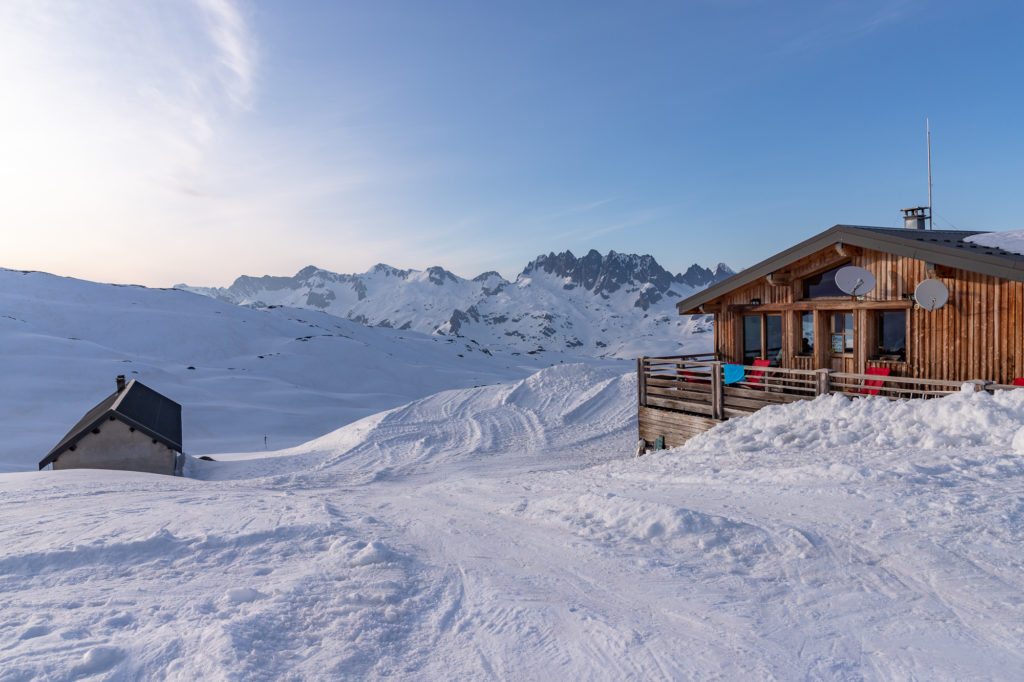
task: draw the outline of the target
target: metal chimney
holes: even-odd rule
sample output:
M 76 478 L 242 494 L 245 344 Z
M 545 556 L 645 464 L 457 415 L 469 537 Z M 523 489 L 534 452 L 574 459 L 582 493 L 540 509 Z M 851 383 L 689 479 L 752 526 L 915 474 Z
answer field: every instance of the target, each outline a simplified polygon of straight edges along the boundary
M 929 219 L 928 211 L 928 207 L 919 207 L 906 208 L 901 209 L 904 213 L 904 228 L 911 229 L 922 230 L 926 229 L 926 223 Z
M 116 385 L 118 394 L 119 393 L 125 390 L 126 384 L 125 375 L 117 375 L 116 380 Z

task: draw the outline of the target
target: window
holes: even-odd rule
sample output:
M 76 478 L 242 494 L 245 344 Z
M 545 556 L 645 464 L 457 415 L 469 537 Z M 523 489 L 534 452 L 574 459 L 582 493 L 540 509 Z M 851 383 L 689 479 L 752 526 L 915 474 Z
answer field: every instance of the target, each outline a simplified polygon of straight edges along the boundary
M 743 364 L 750 365 L 761 356 L 761 315 L 743 317 Z
M 876 313 L 875 326 L 876 331 L 875 352 L 879 358 L 906 361 L 906 327 L 907 315 L 905 310 L 898 311 L 886 311 Z
M 764 357 L 777 365 L 780 364 L 782 356 L 782 315 L 765 315 L 765 321 L 766 329 Z
M 814 313 L 809 311 L 800 314 L 799 318 L 799 322 L 801 334 L 800 342 L 799 355 L 805 355 L 809 356 L 814 354 Z
M 782 315 L 748 315 L 743 317 L 743 364 L 751 365 L 755 359 L 763 358 L 778 363 L 782 357 Z
M 803 279 L 803 296 L 805 299 L 810 298 L 828 298 L 847 297 L 848 295 L 839 289 L 835 281 L 835 273 L 847 264 L 840 266 L 807 278 Z
M 833 354 L 853 353 L 854 349 L 854 342 L 853 313 L 833 313 L 833 319 L 831 345 L 831 350 Z

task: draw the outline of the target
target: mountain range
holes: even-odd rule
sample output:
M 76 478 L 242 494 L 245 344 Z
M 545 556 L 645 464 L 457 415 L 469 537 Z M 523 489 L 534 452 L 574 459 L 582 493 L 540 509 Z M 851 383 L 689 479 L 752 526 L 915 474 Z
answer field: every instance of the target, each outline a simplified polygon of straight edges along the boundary
M 420 271 L 379 264 L 362 274 L 339 274 L 308 265 L 293 276 L 240 276 L 228 287 L 199 287 L 180 284 L 175 287 L 236 304 L 259 308 L 282 306 L 314 309 L 367 325 L 466 338 L 482 348 L 524 353 L 564 350 L 599 357 L 633 357 L 643 354 L 677 353 L 686 341 L 711 330 L 710 321 L 700 315 L 689 319 L 676 315 L 675 302 L 734 273 L 722 262 L 712 269 L 695 264 L 675 275 L 664 269 L 651 255 L 590 252 L 579 258 L 570 251 L 542 255 L 530 262 L 512 282 L 492 270 L 466 280 L 437 265 Z

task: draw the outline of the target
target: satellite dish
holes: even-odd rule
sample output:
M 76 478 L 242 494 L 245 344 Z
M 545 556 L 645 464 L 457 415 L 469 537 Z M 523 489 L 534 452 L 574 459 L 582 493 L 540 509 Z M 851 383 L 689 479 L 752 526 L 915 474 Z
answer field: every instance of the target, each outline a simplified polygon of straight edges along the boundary
M 847 266 L 838 270 L 835 275 L 835 280 L 836 284 L 840 290 L 848 294 L 855 296 L 865 295 L 875 287 L 876 281 L 875 276 L 867 269 L 855 266 Z
M 917 304 L 926 309 L 932 311 L 942 308 L 948 302 L 949 296 L 949 291 L 945 284 L 939 280 L 935 279 L 925 279 L 916 286 L 914 297 Z

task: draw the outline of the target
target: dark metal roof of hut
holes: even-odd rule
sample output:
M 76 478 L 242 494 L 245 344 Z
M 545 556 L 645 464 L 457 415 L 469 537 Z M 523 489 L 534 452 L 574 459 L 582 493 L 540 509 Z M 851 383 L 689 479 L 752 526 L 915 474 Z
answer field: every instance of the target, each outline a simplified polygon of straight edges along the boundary
M 181 406 L 175 402 L 135 380 L 130 380 L 123 390 L 113 393 L 87 412 L 38 465 L 43 469 L 95 428 L 112 418 L 119 420 L 174 450 L 182 452 Z
M 917 259 L 932 263 L 1015 281 L 1024 281 L 1024 255 L 964 241 L 968 237 L 983 233 L 983 231 L 933 230 L 837 225 L 707 288 L 676 304 L 681 315 L 696 312 L 698 307 L 728 292 L 757 280 L 793 262 L 836 244 L 845 244 Z

